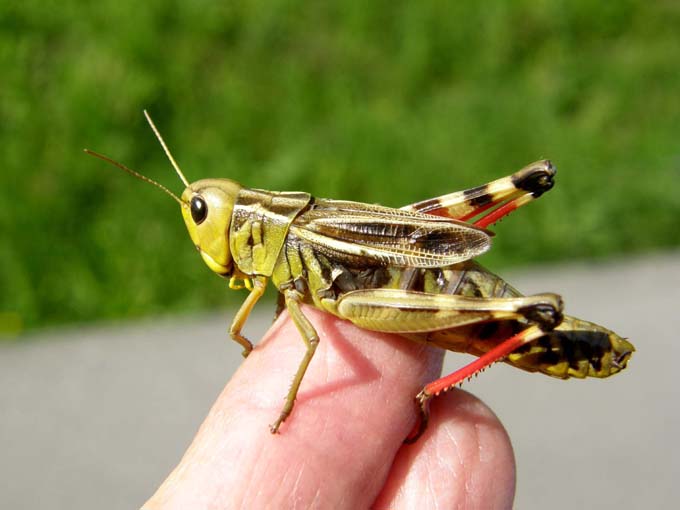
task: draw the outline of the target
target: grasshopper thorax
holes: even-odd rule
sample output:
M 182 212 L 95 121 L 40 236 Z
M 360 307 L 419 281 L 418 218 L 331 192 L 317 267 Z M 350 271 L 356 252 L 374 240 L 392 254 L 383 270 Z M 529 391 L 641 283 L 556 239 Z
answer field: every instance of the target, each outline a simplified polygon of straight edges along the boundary
M 193 183 L 184 190 L 181 197 L 183 218 L 192 241 L 206 264 L 213 271 L 224 276 L 230 275 L 233 269 L 233 263 L 230 251 L 228 234 L 235 202 L 238 194 L 241 189 L 241 185 L 228 179 L 205 179 Z

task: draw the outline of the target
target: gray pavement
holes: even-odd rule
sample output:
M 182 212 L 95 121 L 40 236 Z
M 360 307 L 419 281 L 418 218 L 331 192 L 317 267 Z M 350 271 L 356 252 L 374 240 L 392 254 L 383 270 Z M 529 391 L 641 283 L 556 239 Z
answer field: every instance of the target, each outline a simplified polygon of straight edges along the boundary
M 21 342 L 0 344 L 0 509 L 110 509 L 139 507 L 179 459 L 221 388 L 240 362 L 240 348 L 224 339 L 231 311 L 215 316 L 180 318 L 114 327 L 93 327 L 36 334 Z M 541 268 L 507 274 L 508 280 L 527 293 L 552 290 L 562 294 L 570 314 L 599 322 L 630 338 L 638 348 L 627 371 L 611 379 L 563 382 L 498 364 L 465 387 L 489 403 L 507 427 L 514 444 L 518 466 L 517 509 L 626 508 L 670 508 L 680 500 L 680 438 L 679 368 L 680 352 L 680 252 L 621 261 Z M 273 311 L 262 305 L 246 330 L 251 338 L 258 338 L 269 325 Z M 444 368 L 450 371 L 466 362 L 468 357 L 449 353 Z

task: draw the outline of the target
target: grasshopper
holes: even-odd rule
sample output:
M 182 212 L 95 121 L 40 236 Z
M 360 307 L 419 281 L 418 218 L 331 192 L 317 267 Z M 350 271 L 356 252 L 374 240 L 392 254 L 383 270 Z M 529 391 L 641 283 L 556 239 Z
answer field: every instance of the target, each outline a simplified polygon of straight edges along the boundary
M 270 280 L 279 292 L 279 311 L 286 308 L 307 347 L 278 418 L 269 427 L 275 434 L 294 408 L 297 394 L 320 338 L 300 306 L 306 303 L 367 329 L 400 334 L 408 339 L 479 356 L 476 360 L 451 374 L 427 384 L 415 398 L 421 419 L 405 441 L 414 442 L 428 426 L 430 399 L 465 381 L 498 360 L 519 368 L 559 378 L 607 377 L 624 369 L 634 349 L 632 344 L 604 327 L 563 314 L 563 302 L 558 294 L 547 293 L 525 296 L 472 259 L 490 249 L 492 233 L 486 228 L 552 188 L 556 170 L 549 160 L 538 161 L 509 176 L 478 187 L 419 202 L 397 209 L 348 201 L 315 198 L 304 192 L 276 192 L 247 188 L 230 179 L 203 179 L 190 184 L 180 169 L 146 110 L 144 115 L 186 189 L 179 197 L 162 185 L 99 153 L 86 151 L 163 190 L 179 203 L 190 237 L 208 268 L 228 280 L 230 289 L 248 288 L 249 294 L 234 317 L 230 330 L 231 337 L 242 346 L 246 357 L 254 346 L 241 332 L 248 317 Z

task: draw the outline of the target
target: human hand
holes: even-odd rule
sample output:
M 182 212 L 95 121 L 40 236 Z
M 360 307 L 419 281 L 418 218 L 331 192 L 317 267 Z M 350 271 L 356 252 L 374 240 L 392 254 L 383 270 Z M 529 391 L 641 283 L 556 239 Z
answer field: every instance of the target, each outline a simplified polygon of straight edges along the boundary
M 443 351 L 412 342 L 398 336 L 368 331 L 307 306 L 303 311 L 320 333 L 319 347 L 304 379 L 293 411 L 276 436 L 271 434 L 267 426 L 277 418 L 290 383 L 304 353 L 304 343 L 285 311 L 250 356 L 245 360 L 217 400 L 181 461 L 143 509 L 297 508 L 374 509 L 476 508 L 493 509 L 512 508 L 515 480 L 513 451 L 506 433 L 496 416 L 480 400 L 458 389 L 432 400 L 430 425 L 424 435 L 413 445 L 402 444 L 417 419 L 414 397 L 424 384 L 438 377 L 443 357 Z

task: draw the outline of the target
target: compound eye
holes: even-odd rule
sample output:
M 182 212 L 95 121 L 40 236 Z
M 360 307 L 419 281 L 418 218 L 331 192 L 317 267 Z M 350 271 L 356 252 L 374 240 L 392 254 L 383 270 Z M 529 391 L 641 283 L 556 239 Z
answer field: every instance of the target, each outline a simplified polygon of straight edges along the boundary
M 203 198 L 199 196 L 195 196 L 191 199 L 190 208 L 192 218 L 196 225 L 200 224 L 204 221 L 207 216 L 208 212 L 207 204 Z

